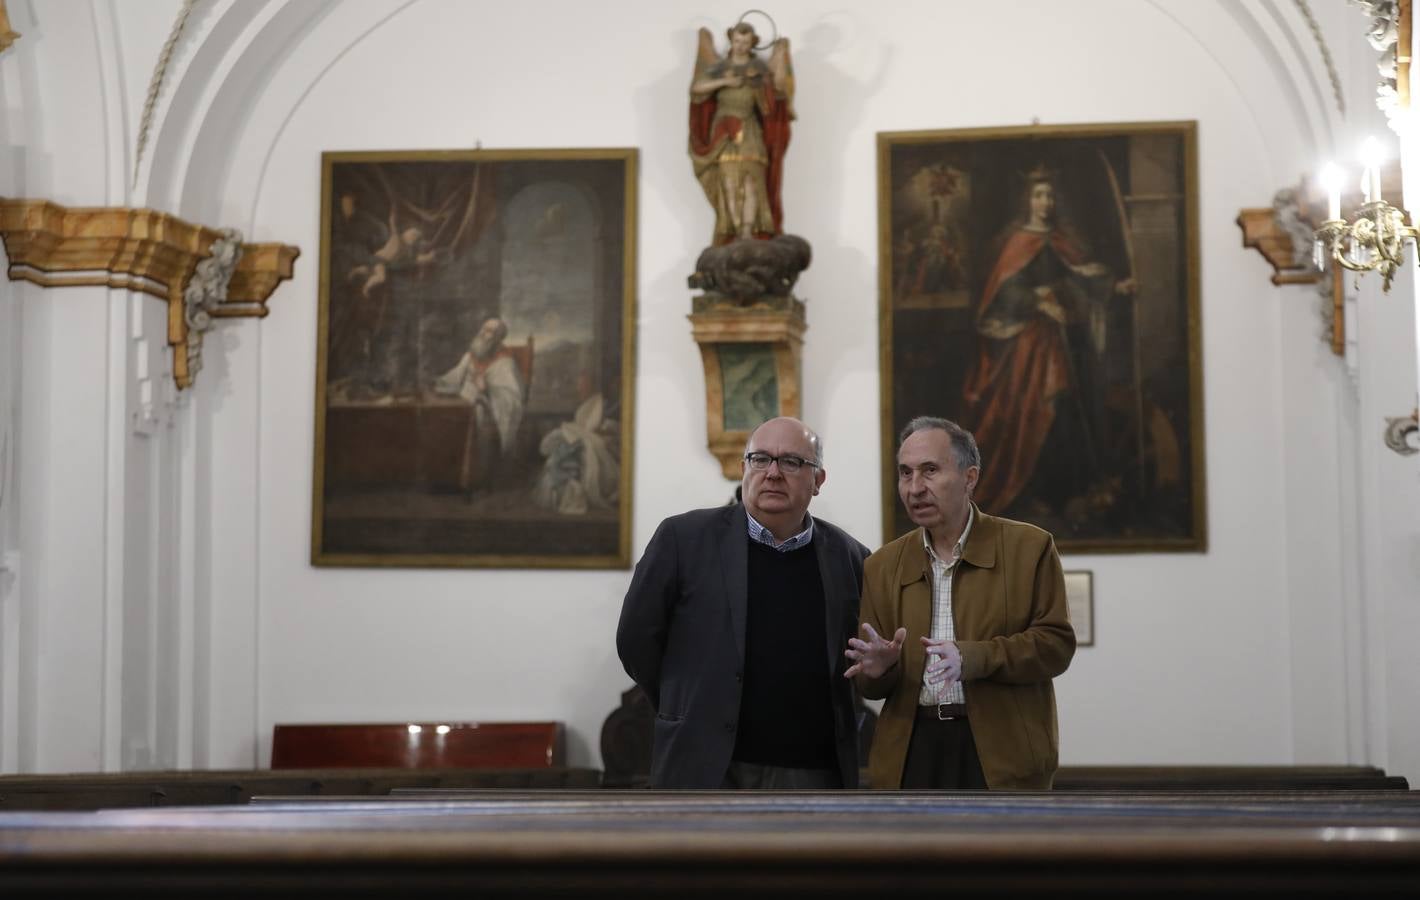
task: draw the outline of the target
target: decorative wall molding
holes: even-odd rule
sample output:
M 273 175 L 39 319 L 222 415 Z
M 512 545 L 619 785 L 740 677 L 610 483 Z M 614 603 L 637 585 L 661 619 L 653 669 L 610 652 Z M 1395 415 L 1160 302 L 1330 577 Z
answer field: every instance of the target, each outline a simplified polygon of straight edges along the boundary
M 196 0 L 183 0 L 167 39 L 161 48 L 152 73 L 140 119 L 135 151 L 133 181 L 136 186 L 141 164 L 147 144 L 155 112 L 157 100 L 178 40 L 182 34 Z
M 1294 0 L 1294 4 L 1304 19 L 1321 55 L 1332 89 L 1338 112 L 1344 119 L 1346 113 L 1344 95 L 1333 59 L 1319 24 L 1312 13 L 1307 0 Z
M 143 292 L 168 303 L 168 343 L 173 352 L 173 377 L 179 389 L 190 386 L 201 360 L 191 354 L 187 290 L 202 261 L 216 259 L 199 278 L 198 310 L 214 318 L 267 316 L 266 302 L 280 281 L 291 278 L 299 248 L 279 243 L 235 244 L 241 236 L 185 222 L 177 217 L 150 209 L 65 207 L 46 200 L 0 198 L 0 230 L 9 258 L 9 277 L 46 287 L 97 285 Z

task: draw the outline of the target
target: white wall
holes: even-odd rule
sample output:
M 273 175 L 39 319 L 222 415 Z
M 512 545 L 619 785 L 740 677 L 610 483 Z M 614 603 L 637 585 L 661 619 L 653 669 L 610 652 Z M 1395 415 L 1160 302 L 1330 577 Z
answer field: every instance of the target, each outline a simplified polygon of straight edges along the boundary
M 97 769 L 105 764 L 104 728 L 112 711 L 111 684 L 105 677 L 110 602 L 117 599 L 108 580 L 108 506 L 114 433 L 109 404 L 111 317 L 121 298 L 97 287 L 50 294 L 30 285 L 11 284 L 7 292 L 17 302 L 21 367 L 18 388 L 17 523 L 20 578 L 17 584 L 16 656 L 9 664 L 16 681 L 15 737 L 5 744 L 17 755 L 6 764 L 27 768 Z M 76 19 L 54 28 L 35 22 L 36 43 L 70 64 L 50 72 L 38 53 L 3 58 L 7 78 L 19 82 L 6 93 L 23 111 L 23 126 L 8 134 L 20 164 L 5 174 L 20 180 L 6 185 L 6 193 L 31 194 L 69 203 L 104 203 L 107 197 L 104 130 L 107 114 L 93 11 L 86 5 L 72 8 Z M 73 139 L 75 121 L 92 123 L 96 134 L 84 143 Z
M 322 150 L 637 146 L 641 153 L 634 551 L 638 554 L 660 518 L 690 506 L 721 504 L 731 489 L 704 445 L 703 381 L 688 322 L 687 275 L 712 223 L 685 156 L 686 95 L 699 25 L 720 33 L 742 10 L 724 3 L 623 2 L 610 10 L 572 2 L 242 2 L 205 3 L 175 56 L 152 145 L 130 202 L 302 247 L 295 278 L 276 290 L 268 320 L 225 322 L 207 345 L 207 368 L 174 419 L 170 459 L 129 482 L 126 508 L 170 540 L 125 545 L 126 622 L 162 623 L 181 652 L 146 676 L 151 711 L 122 732 L 153 740 L 145 759 L 213 767 L 265 765 L 276 722 L 429 719 L 561 719 L 569 725 L 570 764 L 599 765 L 599 727 L 627 684 L 611 641 L 628 571 L 575 572 L 312 569 L 309 560 L 321 154 Z M 1388 635 L 1361 612 L 1380 595 L 1394 603 L 1420 581 L 1403 549 L 1365 555 L 1348 522 L 1370 515 L 1399 471 L 1365 466 L 1375 430 L 1357 426 L 1355 444 L 1325 439 L 1375 418 L 1315 336 L 1305 291 L 1272 289 L 1262 258 L 1241 248 L 1235 217 L 1308 171 L 1343 135 L 1321 62 L 1293 5 L 1276 2 L 1018 2 L 1009 11 L 977 3 L 850 4 L 828 12 L 807 0 L 787 0 L 771 11 L 794 46 L 799 110 L 785 176 L 786 227 L 813 242 L 815 261 L 799 283 L 808 301 L 804 415 L 827 439 L 829 480 L 814 509 L 872 545 L 879 535 L 875 136 L 880 130 L 1191 119 L 1199 120 L 1202 314 L 1209 526 L 1207 554 L 1072 556 L 1066 566 L 1094 570 L 1096 639 L 1059 681 L 1064 763 L 1384 762 L 1398 706 L 1358 682 L 1413 678 L 1415 663 L 1392 652 L 1382 675 L 1370 662 Z M 55 359 L 65 322 L 35 321 L 37 401 L 53 405 L 23 415 L 21 432 L 40 449 L 58 444 L 54 412 L 72 427 L 104 421 L 102 412 L 60 403 L 84 381 Z M 131 136 L 147 68 L 175 6 L 93 0 L 116 19 L 122 115 Z M 1335 52 L 1364 54 L 1364 21 L 1354 10 L 1320 11 Z M 51 595 L 57 522 L 34 549 L 38 573 L 22 589 Z M 1317 674 L 1315 663 L 1348 627 L 1347 684 Z M 26 137 L 46 153 L 86 127 L 97 111 Z M 37 492 L 35 517 L 62 516 L 82 499 Z M 30 66 L 47 73 L 68 57 L 35 39 Z M 73 202 L 103 202 L 103 192 L 29 181 Z M 24 471 L 40 486 L 58 478 L 41 454 Z M 48 687 L 20 684 L 36 710 L 49 709 Z M 18 766 L 51 770 L 63 764 L 38 750 Z M 30 121 L 50 121 L 55 105 L 25 106 Z M 49 21 L 45 29 L 91 31 L 100 26 Z M 1395 754 L 1411 778 L 1420 778 L 1420 761 Z M 1349 484 L 1374 484 L 1358 508 Z

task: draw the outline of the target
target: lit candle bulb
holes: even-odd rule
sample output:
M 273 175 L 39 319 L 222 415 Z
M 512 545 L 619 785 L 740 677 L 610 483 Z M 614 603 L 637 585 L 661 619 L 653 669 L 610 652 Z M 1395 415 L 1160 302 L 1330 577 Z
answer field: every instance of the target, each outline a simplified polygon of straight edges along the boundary
M 1327 192 L 1328 196 L 1328 220 L 1337 220 L 1341 218 L 1340 209 L 1341 185 L 1345 175 L 1340 168 L 1333 163 L 1328 163 L 1323 169 L 1320 176 L 1321 183 Z
M 1369 137 L 1363 142 L 1361 150 L 1361 159 L 1365 167 L 1365 177 L 1364 186 L 1366 202 L 1373 202 L 1381 199 L 1380 179 L 1379 169 L 1383 159 L 1383 150 L 1379 141 L 1373 137 Z

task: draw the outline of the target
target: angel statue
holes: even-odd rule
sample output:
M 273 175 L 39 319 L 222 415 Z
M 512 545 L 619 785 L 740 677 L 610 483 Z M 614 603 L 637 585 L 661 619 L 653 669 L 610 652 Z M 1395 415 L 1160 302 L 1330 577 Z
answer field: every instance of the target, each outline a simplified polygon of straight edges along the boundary
M 691 87 L 689 151 L 694 171 L 716 216 L 712 244 L 723 245 L 738 239 L 774 237 L 782 232 L 781 186 L 783 157 L 789 141 L 794 86 L 788 39 L 776 38 L 770 46 L 770 57 L 767 65 L 755 52 L 759 39 L 752 25 L 742 20 L 727 31 L 730 47 L 723 59 L 717 54 L 710 31 L 701 27 L 695 69 Z

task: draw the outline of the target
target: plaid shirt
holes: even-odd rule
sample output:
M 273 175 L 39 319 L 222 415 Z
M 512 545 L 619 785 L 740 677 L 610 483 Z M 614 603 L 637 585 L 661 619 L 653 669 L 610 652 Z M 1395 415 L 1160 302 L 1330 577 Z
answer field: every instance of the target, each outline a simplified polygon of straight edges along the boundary
M 923 528 L 923 541 L 932 567 L 933 613 L 930 638 L 943 638 L 954 643 L 956 639 L 952 607 L 952 574 L 960 559 L 974 522 L 974 510 L 969 508 L 968 520 L 962 534 L 954 547 L 950 561 L 943 561 L 934 550 L 929 532 Z M 960 680 L 947 687 L 943 682 L 933 686 L 926 683 L 925 678 L 918 699 L 919 705 L 932 706 L 941 703 L 965 703 L 964 691 Z M 940 657 L 927 656 L 928 663 Z
M 773 534 L 746 511 L 748 526 L 748 536 L 752 540 L 770 547 L 780 552 L 786 552 L 797 549 L 806 545 L 811 541 L 813 534 L 813 520 L 811 516 L 806 515 L 807 526 L 801 531 L 781 543 L 776 543 Z

